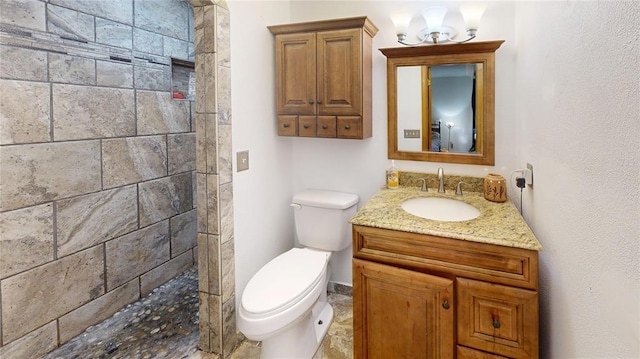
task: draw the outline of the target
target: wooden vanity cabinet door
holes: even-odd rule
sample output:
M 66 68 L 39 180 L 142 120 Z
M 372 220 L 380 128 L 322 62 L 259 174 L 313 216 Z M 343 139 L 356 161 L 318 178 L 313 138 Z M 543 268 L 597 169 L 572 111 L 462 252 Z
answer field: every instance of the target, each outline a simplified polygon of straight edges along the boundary
M 337 138 L 355 139 L 359 139 L 363 138 L 363 129 L 361 117 L 357 116 L 337 116 Z M 364 136 L 365 137 L 371 137 L 369 136 Z
M 456 278 L 458 324 L 457 329 L 457 343 L 461 345 L 512 358 L 538 358 L 538 293 L 534 291 L 462 278 Z
M 318 89 L 318 115 L 362 115 L 362 73 L 363 69 L 362 58 L 362 28 L 317 32 L 317 67 Z
M 476 350 L 461 346 L 457 346 L 457 359 L 509 359 L 505 357 L 489 353 Z
M 312 32 L 302 33 L 280 34 L 275 37 L 276 67 L 277 115 L 315 115 L 317 94 L 316 89 L 316 34 Z
M 353 258 L 354 344 L 354 359 L 423 358 L 454 358 L 454 306 L 453 281 L 449 279 L 416 272 Z

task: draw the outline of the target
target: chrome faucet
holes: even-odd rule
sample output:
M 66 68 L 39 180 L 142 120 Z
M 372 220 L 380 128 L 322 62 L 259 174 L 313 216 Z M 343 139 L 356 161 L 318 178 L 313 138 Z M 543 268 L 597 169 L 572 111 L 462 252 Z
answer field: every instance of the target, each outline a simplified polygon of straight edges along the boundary
M 423 178 L 418 179 L 422 181 L 421 191 L 424 192 L 428 192 L 428 189 L 426 184 L 426 180 L 427 179 Z
M 442 167 L 438 168 L 438 173 L 437 175 L 439 183 L 438 189 L 438 193 L 444 193 L 446 192 L 444 186 L 444 172 Z

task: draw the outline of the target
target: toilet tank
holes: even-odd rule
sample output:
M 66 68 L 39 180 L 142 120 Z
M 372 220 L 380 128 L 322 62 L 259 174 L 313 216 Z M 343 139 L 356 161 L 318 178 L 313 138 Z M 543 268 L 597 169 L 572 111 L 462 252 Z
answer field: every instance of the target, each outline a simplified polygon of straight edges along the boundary
M 339 251 L 347 248 L 351 241 L 351 226 L 348 220 L 355 215 L 359 198 L 356 194 L 321 190 L 307 190 L 294 195 L 292 202 L 294 214 L 296 232 L 299 243 L 307 247 L 330 251 Z

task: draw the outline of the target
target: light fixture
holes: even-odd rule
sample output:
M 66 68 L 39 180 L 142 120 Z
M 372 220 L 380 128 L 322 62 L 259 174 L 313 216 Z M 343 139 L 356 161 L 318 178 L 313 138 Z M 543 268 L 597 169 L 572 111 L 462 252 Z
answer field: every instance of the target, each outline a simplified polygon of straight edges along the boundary
M 465 23 L 467 38 L 461 41 L 455 41 L 456 30 L 449 26 L 443 25 L 443 21 L 448 9 L 440 6 L 435 6 L 424 9 L 422 13 L 427 26 L 418 33 L 419 42 L 415 43 L 410 43 L 406 42 L 409 26 L 414 14 L 408 13 L 397 13 L 390 15 L 396 29 L 397 38 L 399 43 L 409 46 L 415 46 L 425 44 L 435 44 L 449 42 L 463 43 L 471 40 L 475 38 L 479 26 L 480 20 L 486 8 L 485 4 L 475 2 L 462 5 L 459 10 L 462 14 Z

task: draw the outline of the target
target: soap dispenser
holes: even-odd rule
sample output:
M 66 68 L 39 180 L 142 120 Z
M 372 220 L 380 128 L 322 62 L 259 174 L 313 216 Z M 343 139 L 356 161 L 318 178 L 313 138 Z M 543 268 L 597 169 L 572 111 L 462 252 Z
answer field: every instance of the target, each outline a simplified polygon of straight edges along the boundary
M 387 171 L 387 187 L 390 189 L 397 189 L 399 185 L 399 174 L 397 169 L 395 166 L 395 161 L 393 160 L 392 159 L 391 166 Z

